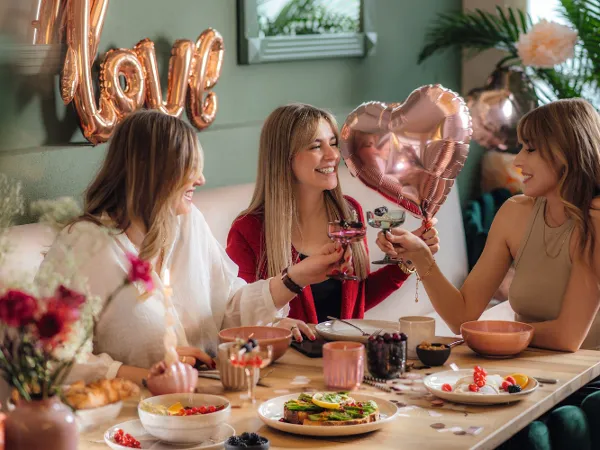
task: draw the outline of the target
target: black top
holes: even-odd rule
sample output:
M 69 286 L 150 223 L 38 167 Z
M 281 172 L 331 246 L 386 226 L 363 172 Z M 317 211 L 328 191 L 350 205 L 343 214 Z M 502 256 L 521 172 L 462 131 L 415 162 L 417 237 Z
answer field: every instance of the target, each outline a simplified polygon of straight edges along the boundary
M 327 321 L 327 316 L 340 317 L 342 302 L 342 280 L 330 279 L 320 283 L 310 285 L 312 293 L 318 320 L 319 323 Z M 301 260 L 306 259 L 306 255 L 300 254 L 299 256 Z

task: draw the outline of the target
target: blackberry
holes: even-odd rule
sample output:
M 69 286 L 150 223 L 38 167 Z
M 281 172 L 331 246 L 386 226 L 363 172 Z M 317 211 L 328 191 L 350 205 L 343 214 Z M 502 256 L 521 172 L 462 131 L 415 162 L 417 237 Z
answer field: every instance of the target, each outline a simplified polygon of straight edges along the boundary
M 255 445 L 259 444 L 260 436 L 256 433 L 250 433 L 248 441 L 249 444 Z
M 384 341 L 386 342 L 390 342 L 392 340 L 392 336 L 388 333 L 385 333 L 383 336 Z
M 400 335 L 400 337 L 401 341 L 405 341 L 407 340 L 407 336 L 406 334 L 401 332 Z
M 516 384 L 512 385 L 509 385 L 508 388 L 508 392 L 512 394 L 515 393 L 521 392 L 522 389 L 520 385 Z
M 240 437 L 238 436 L 232 436 L 228 438 L 229 439 L 225 442 L 229 445 L 234 446 L 238 446 L 240 445 L 242 441 Z
M 253 348 L 251 344 L 247 343 L 241 348 L 244 348 L 248 353 L 251 352 L 252 352 Z
M 268 440 L 266 438 L 262 437 L 260 437 L 259 441 L 260 445 L 262 445 L 267 444 Z
M 374 214 L 378 216 L 382 216 L 386 214 L 388 211 L 387 207 L 384 206 L 374 209 Z
M 251 345 L 252 345 L 253 348 L 257 347 L 258 345 L 257 341 L 255 339 L 251 338 L 249 338 L 247 343 Z
M 245 432 L 241 434 L 240 437 L 243 441 L 248 441 L 250 437 L 250 434 L 247 432 Z

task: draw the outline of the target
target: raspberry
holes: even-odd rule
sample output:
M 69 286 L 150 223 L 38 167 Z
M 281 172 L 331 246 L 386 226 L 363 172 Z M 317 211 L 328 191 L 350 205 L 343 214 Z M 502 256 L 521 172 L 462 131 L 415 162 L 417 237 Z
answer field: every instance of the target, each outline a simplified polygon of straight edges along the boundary
M 512 376 L 508 376 L 504 379 L 508 382 L 513 385 L 517 384 L 515 380 Z
M 512 385 L 507 381 L 506 380 L 504 381 L 503 382 L 501 386 L 503 390 L 508 392 L 508 388 Z
M 475 384 L 470 384 L 469 386 L 469 390 L 473 392 L 477 392 L 479 391 L 479 387 Z

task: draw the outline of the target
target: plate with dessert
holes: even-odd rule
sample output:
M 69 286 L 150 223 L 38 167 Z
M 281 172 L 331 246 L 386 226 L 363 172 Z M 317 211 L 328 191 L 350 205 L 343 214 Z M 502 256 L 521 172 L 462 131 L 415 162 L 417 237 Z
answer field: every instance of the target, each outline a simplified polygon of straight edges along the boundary
M 446 371 L 432 374 L 424 378 L 424 385 L 432 394 L 440 398 L 457 403 L 480 405 L 505 404 L 521 400 L 536 390 L 540 384 L 535 378 L 521 373 L 510 373 L 498 371 L 489 371 L 479 366 L 473 368 L 455 371 Z
M 369 336 L 378 332 L 391 334 L 398 333 L 399 326 L 397 322 L 379 320 L 370 320 L 350 319 L 343 322 L 336 320 L 331 320 L 319 323 L 315 328 L 318 333 L 324 338 L 328 340 L 335 341 L 339 340 L 352 341 L 367 343 Z M 364 335 L 356 328 L 347 324 L 349 323 L 357 327 L 365 333 Z
M 267 401 L 261 404 L 258 410 L 259 417 L 267 425 L 276 429 L 294 434 L 316 436 L 344 436 L 361 434 L 373 431 L 381 428 L 395 419 L 398 411 L 397 406 L 390 402 L 381 398 L 368 395 L 340 392 L 317 392 L 285 395 Z

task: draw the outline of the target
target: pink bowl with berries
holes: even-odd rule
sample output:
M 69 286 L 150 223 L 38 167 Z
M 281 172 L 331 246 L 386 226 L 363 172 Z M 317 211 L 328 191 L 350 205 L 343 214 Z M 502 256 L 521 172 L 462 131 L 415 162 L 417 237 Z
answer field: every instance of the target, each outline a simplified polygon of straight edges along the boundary
M 289 329 L 276 327 L 264 326 L 248 326 L 244 327 L 240 327 L 224 329 L 219 332 L 219 337 L 222 343 L 229 342 L 233 342 L 237 339 L 248 340 L 250 337 L 255 340 L 259 347 L 272 346 L 272 358 L 271 362 L 275 361 L 285 354 L 290 345 L 292 337 L 292 333 Z
M 221 423 L 227 422 L 231 414 L 231 406 L 229 401 L 224 397 L 206 394 L 186 393 L 162 395 L 148 398 L 140 402 L 138 406 L 138 414 L 143 425 L 147 432 L 158 439 L 172 444 L 197 443 L 209 439 L 217 426 Z
M 528 347 L 533 337 L 534 329 L 532 325 L 526 323 L 509 321 L 476 321 L 466 322 L 461 325 L 461 333 L 467 345 L 475 352 L 482 356 L 496 358 L 507 358 L 514 357 Z

